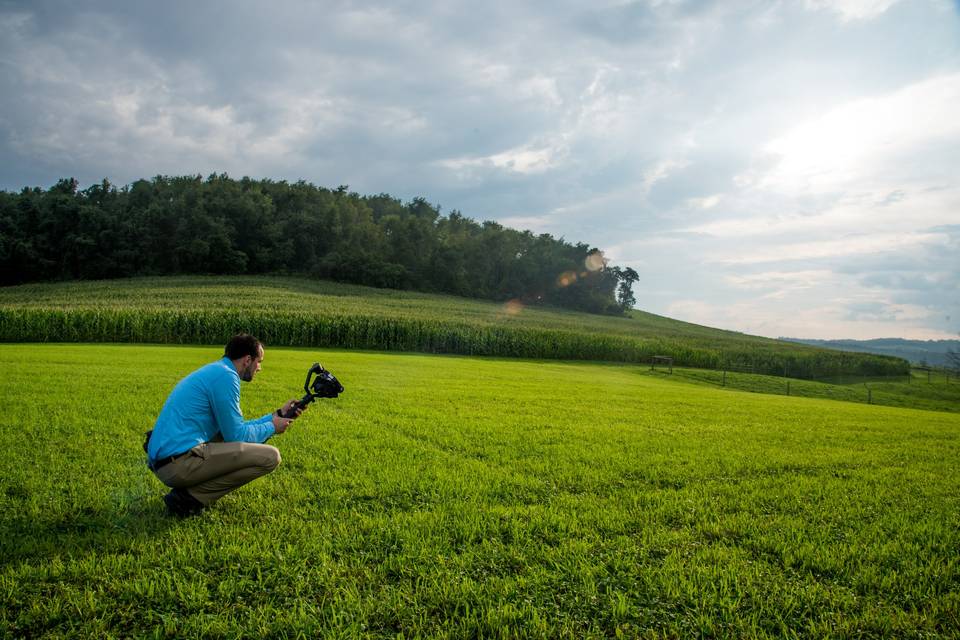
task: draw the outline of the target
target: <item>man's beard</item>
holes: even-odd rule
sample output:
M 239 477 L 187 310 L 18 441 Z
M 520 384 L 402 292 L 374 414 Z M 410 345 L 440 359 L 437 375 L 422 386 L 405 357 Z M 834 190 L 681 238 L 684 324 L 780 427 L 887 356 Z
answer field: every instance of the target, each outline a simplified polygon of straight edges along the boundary
M 254 374 L 254 370 L 252 366 L 246 368 L 241 372 L 240 377 L 242 381 L 248 382 L 252 381 Z

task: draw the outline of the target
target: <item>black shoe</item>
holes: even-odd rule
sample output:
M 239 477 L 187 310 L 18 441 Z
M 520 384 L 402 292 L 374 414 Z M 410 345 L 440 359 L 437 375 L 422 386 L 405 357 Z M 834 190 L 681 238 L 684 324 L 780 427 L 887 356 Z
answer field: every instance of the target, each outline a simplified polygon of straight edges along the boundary
M 177 488 L 172 490 L 163 497 L 165 503 L 169 514 L 181 518 L 185 518 L 199 515 L 205 507 L 202 503 L 192 496 L 186 489 Z

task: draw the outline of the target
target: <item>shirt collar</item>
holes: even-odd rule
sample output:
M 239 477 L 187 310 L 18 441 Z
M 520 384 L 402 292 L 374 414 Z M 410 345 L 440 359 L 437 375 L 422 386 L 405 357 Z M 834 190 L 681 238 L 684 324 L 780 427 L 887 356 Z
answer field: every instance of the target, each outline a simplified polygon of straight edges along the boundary
M 226 356 L 224 356 L 220 361 L 223 365 L 239 377 L 239 373 L 236 369 L 231 359 Z

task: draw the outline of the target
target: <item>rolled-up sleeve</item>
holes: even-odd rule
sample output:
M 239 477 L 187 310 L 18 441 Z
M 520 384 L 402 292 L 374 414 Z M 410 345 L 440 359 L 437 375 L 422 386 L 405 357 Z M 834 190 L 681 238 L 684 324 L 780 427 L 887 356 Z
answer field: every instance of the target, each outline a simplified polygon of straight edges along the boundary
M 240 407 L 240 381 L 238 376 L 230 376 L 228 371 L 222 379 L 208 387 L 212 409 L 218 426 L 224 440 L 228 442 L 241 442 L 262 443 L 275 434 L 275 429 L 272 423 L 272 413 L 253 420 L 244 421 Z

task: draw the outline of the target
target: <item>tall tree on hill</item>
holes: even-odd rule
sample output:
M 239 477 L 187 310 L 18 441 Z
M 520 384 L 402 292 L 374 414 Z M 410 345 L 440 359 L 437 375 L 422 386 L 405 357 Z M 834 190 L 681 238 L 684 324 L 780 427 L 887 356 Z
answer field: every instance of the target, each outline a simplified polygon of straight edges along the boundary
M 619 281 L 617 288 L 617 301 L 622 311 L 626 311 L 634 306 L 636 299 L 632 291 L 632 285 L 639 280 L 639 276 L 637 272 L 629 267 L 624 268 L 614 267 L 613 269 Z

